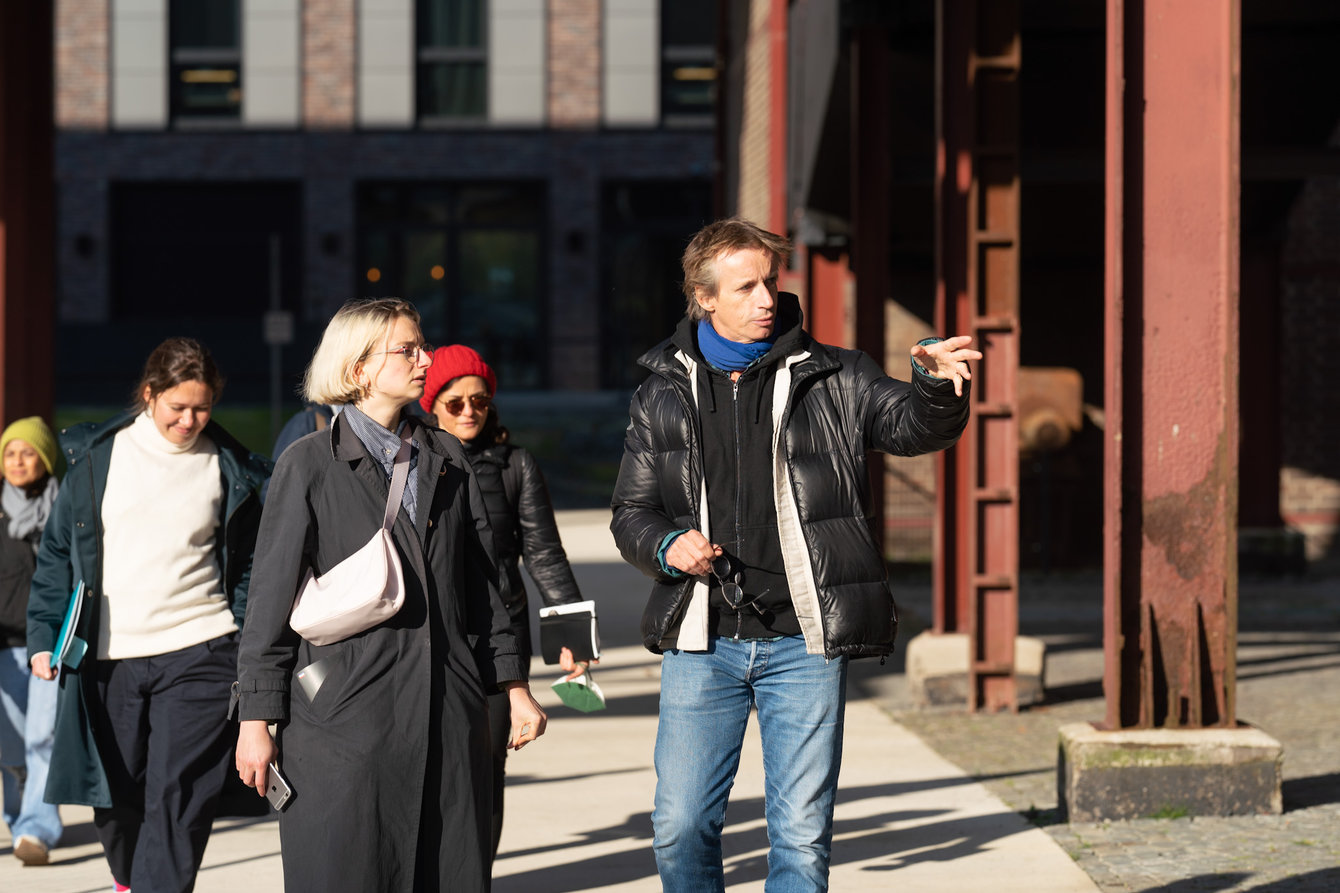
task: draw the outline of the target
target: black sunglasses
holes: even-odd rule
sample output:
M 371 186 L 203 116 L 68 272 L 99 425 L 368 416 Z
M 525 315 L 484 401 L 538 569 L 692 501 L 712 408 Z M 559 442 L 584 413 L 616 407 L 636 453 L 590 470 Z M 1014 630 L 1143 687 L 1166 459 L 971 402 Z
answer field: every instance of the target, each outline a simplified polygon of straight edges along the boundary
M 768 590 L 747 599 L 741 585 L 743 577 L 743 572 L 739 570 L 732 572 L 730 559 L 724 555 L 712 560 L 712 573 L 720 585 L 722 596 L 734 611 L 738 612 L 747 607 L 752 607 L 759 598 L 766 594 Z

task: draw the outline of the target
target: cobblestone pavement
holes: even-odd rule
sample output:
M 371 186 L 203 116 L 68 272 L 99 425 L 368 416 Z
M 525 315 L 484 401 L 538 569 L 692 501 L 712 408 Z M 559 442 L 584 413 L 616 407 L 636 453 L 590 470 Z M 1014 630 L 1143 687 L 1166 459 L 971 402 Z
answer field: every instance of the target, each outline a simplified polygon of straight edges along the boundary
M 1280 740 L 1284 747 L 1283 815 L 1224 818 L 1154 818 L 1115 822 L 1066 824 L 1059 821 L 1055 784 L 1058 730 L 1065 723 L 1103 719 L 1101 625 L 1093 582 L 1068 586 L 1052 583 L 1024 591 L 1021 601 L 1021 632 L 1042 637 L 1048 646 L 1046 701 L 1016 714 L 973 715 L 945 708 L 917 709 L 893 693 L 889 701 L 896 718 L 944 756 L 983 782 L 998 797 L 1048 831 L 1105 893 L 1268 891 L 1272 893 L 1336 893 L 1340 886 L 1340 636 L 1340 580 L 1245 583 L 1241 586 L 1238 665 L 1238 716 Z M 927 607 L 911 599 L 914 615 Z

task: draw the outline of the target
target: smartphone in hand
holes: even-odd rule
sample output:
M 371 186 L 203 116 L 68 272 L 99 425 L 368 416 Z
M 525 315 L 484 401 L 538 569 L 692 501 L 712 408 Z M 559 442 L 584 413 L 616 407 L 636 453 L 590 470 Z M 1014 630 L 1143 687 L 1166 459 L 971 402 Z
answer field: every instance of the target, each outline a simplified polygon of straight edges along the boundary
M 287 781 L 281 774 L 276 763 L 272 761 L 268 764 L 266 797 L 276 811 L 283 811 L 287 806 L 293 794 L 293 790 Z

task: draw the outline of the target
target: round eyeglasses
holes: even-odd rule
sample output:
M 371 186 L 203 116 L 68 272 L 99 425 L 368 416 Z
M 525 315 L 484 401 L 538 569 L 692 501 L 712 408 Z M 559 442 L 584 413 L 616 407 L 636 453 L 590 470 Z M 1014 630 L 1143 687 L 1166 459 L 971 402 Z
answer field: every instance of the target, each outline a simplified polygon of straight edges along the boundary
M 432 355 L 434 351 L 434 346 L 427 344 L 422 344 L 415 346 L 404 346 L 390 350 L 373 352 L 376 354 L 397 354 L 402 356 L 409 365 L 414 365 L 418 363 L 421 356 L 426 354 L 431 362 Z

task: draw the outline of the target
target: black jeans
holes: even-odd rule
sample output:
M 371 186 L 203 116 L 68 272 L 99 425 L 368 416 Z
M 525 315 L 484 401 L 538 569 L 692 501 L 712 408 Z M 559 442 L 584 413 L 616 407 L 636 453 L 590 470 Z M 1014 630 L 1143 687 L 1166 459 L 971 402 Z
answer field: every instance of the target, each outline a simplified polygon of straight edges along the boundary
M 100 661 L 97 667 L 98 705 L 93 705 L 99 751 L 116 803 L 112 808 L 94 808 L 94 822 L 115 880 L 141 893 L 192 891 L 236 743 L 236 727 L 226 719 L 231 682 L 236 678 L 237 636 L 232 634 L 173 652 L 149 657 Z

